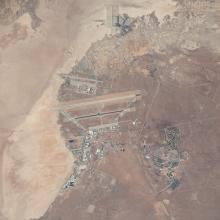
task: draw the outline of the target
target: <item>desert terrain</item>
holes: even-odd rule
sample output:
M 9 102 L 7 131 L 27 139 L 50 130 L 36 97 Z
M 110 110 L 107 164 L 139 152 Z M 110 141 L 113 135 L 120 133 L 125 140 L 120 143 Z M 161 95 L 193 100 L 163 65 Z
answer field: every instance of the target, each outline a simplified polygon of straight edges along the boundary
M 66 0 L 62 1 L 50 0 L 7 1 L 1 0 L 0 5 L 0 99 L 1 107 L 0 122 L 0 220 L 104 220 L 144 220 L 196 220 L 219 220 L 220 182 L 219 168 L 220 116 L 220 89 L 219 85 L 220 59 L 220 1 L 168 0 L 164 1 L 118 0 Z

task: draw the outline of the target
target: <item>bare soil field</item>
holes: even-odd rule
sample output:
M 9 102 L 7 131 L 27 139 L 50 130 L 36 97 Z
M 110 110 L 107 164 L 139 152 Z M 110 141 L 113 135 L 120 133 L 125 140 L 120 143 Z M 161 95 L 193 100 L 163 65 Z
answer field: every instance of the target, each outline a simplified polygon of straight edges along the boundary
M 214 48 L 211 43 L 207 43 L 207 37 L 196 13 L 203 13 L 208 26 L 216 22 L 216 12 L 210 11 L 202 11 L 202 4 L 191 18 L 183 6 L 188 2 L 182 2 L 175 17 L 159 24 L 159 20 L 154 13 L 139 19 L 134 30 L 122 36 L 107 37 L 91 46 L 82 60 L 77 63 L 69 74 L 73 76 L 80 73 L 95 77 L 103 82 L 102 87 L 97 88 L 97 96 L 91 96 L 90 100 L 96 100 L 98 96 L 105 94 L 103 97 L 108 97 L 108 94 L 138 90 L 142 90 L 142 98 L 138 101 L 133 103 L 128 100 L 127 105 L 135 110 L 118 116 L 99 116 L 95 119 L 88 119 L 78 120 L 85 128 L 92 122 L 102 127 L 115 122 L 119 124 L 116 130 L 92 130 L 89 134 L 79 131 L 79 136 L 83 141 L 79 144 L 69 138 L 77 129 L 68 127 L 68 120 L 64 123 L 60 120 L 62 133 L 67 142 L 67 148 L 71 147 L 69 141 L 73 142 L 71 149 L 80 148 L 84 157 L 72 150 L 76 158 L 76 166 L 83 167 L 84 171 L 74 171 L 66 190 L 58 197 L 41 220 L 57 219 L 90 219 L 147 219 L 151 220 L 218 219 L 219 213 L 217 206 L 219 199 L 219 176 L 217 172 L 219 165 L 219 141 L 218 122 L 220 118 L 218 98 L 219 94 L 219 41 L 217 37 L 219 32 L 210 29 L 207 33 L 218 46 Z M 73 103 L 84 99 L 74 95 L 75 89 L 65 80 L 60 89 L 60 104 L 67 102 Z M 88 109 L 81 111 L 89 115 L 104 109 L 110 109 L 114 111 L 120 103 L 115 100 L 116 104 L 108 107 L 104 101 L 102 107 Z M 74 92 L 69 97 L 67 90 Z M 70 128 L 67 133 L 66 127 Z
M 0 11 L 0 18 L 6 14 L 11 17 L 1 22 L 0 45 L 0 101 L 2 109 L 0 113 L 1 134 L 0 151 L 2 157 L 0 167 L 0 219 L 17 220 L 39 219 L 44 220 L 104 220 L 143 220 L 192 220 L 219 220 L 220 213 L 218 207 L 220 196 L 219 155 L 220 92 L 219 85 L 220 57 L 220 21 L 217 1 L 196 1 L 186 0 L 146 1 L 108 0 L 82 1 L 72 0 L 58 1 L 57 0 L 28 1 L 30 6 L 10 2 L 3 4 L 6 8 L 14 6 L 11 10 Z
M 54 126 L 54 130 L 46 131 L 39 125 L 33 125 L 31 120 L 39 120 L 38 123 L 42 123 L 42 120 L 48 112 L 36 113 L 40 108 L 45 109 L 53 107 L 51 106 L 43 106 L 45 102 L 55 105 L 55 100 L 50 98 L 40 101 L 36 104 L 37 100 L 43 95 L 50 84 L 54 84 L 54 79 L 51 83 L 52 76 L 56 74 L 57 69 L 62 66 L 64 62 L 68 58 L 66 53 L 75 38 L 79 33 L 80 28 L 78 24 L 83 20 L 83 14 L 87 9 L 83 6 L 80 13 L 70 13 L 70 6 L 77 10 L 77 3 L 69 1 L 63 3 L 55 1 L 40 1 L 35 9 L 42 22 L 37 29 L 33 29 L 32 25 L 33 19 L 28 12 L 20 15 L 13 23 L 14 18 L 9 18 L 10 24 L 6 25 L 2 23 L 1 30 L 0 73 L 1 84 L 0 90 L 1 114 L 0 112 L 1 150 L 1 179 L 0 190 L 1 194 L 0 199 L 1 211 L 10 219 L 29 219 L 32 214 L 35 218 L 41 208 L 36 206 L 35 211 L 27 210 L 25 207 L 28 192 L 24 192 L 26 181 L 19 178 L 24 175 L 21 167 L 28 169 L 33 165 L 35 168 L 28 170 L 31 179 L 27 181 L 32 181 L 38 172 L 42 176 L 46 175 L 36 170 L 42 167 L 53 166 L 52 170 L 56 170 L 56 164 L 41 163 L 36 161 L 30 166 L 35 156 L 38 158 L 29 146 L 44 149 L 46 154 L 49 146 L 56 155 L 57 150 L 55 146 L 59 143 L 60 151 L 67 158 L 72 156 L 62 146 L 62 142 L 57 132 L 54 120 L 56 121 L 56 114 L 50 121 L 49 117 L 47 121 L 49 130 Z M 53 187 L 57 184 L 55 180 L 52 186 L 46 189 L 47 193 L 53 195 L 60 187 Z M 51 137 L 44 143 L 37 139 L 44 138 L 45 131 Z M 15 170 L 13 181 L 8 179 L 8 174 Z M 57 91 L 56 86 L 52 85 L 53 91 L 52 97 L 56 97 Z M 68 167 L 72 166 L 72 161 L 63 161 L 64 165 Z M 68 168 L 62 172 L 63 178 L 67 178 Z M 21 185 L 22 189 L 17 188 L 16 181 L 21 181 Z M 16 3 L 11 2 L 6 2 L 6 8 Z M 40 203 L 41 199 L 35 190 L 34 195 L 40 199 L 36 204 Z M 51 143 L 53 135 L 58 142 Z M 17 165 L 18 160 L 22 160 L 22 166 Z M 57 180 L 61 183 L 62 177 L 59 176 Z M 50 195 L 46 200 L 51 202 Z M 14 147 L 18 153 L 13 153 Z M 47 175 L 55 176 L 49 172 Z M 23 205 L 21 202 L 21 197 L 23 197 Z M 58 166 L 60 162 L 55 160 Z M 11 198 L 17 194 L 17 198 Z M 26 125 L 31 123 L 31 127 Z M 36 134 L 36 138 L 31 136 Z M 19 204 L 24 206 L 19 208 Z M 23 140 L 26 136 L 27 140 Z M 10 203 L 14 200 L 14 204 Z M 7 190 L 11 191 L 8 194 Z M 83 54 L 83 47 L 81 52 Z M 55 189 L 53 193 L 50 192 Z M 32 194 L 30 190 L 29 195 Z M 38 115 L 35 119 L 36 114 Z

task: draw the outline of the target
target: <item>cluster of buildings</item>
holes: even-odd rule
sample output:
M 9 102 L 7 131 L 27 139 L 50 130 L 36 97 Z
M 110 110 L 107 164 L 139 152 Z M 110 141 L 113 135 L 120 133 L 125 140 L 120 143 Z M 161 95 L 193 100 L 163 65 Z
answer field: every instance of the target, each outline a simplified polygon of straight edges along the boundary
M 105 143 L 100 140 L 99 144 L 94 144 L 95 141 L 97 141 L 97 137 L 102 134 L 106 132 L 116 132 L 119 128 L 118 124 L 116 123 L 112 123 L 114 124 L 107 124 L 94 127 L 90 127 L 88 132 L 82 138 L 82 140 L 80 146 L 74 146 L 74 141 L 70 139 L 70 144 L 66 146 L 68 147 L 69 145 L 69 149 L 73 154 L 76 159 L 74 163 L 74 169 L 73 173 L 69 178 L 63 187 L 65 189 L 67 189 L 75 186 L 84 171 L 88 170 L 88 168 L 94 160 L 101 159 L 102 159 L 112 145 L 109 145 L 109 143 Z
M 181 177 L 180 175 L 179 168 L 180 163 L 182 159 L 181 154 L 178 148 L 180 141 L 180 130 L 176 127 L 168 127 L 164 129 L 165 137 L 165 144 L 156 148 L 157 149 L 151 150 L 150 146 L 145 143 L 144 144 L 144 154 L 145 158 L 149 160 L 153 168 L 157 170 L 162 175 L 166 177 L 167 181 L 167 185 L 165 188 L 165 190 L 169 188 L 174 189 L 179 186 Z

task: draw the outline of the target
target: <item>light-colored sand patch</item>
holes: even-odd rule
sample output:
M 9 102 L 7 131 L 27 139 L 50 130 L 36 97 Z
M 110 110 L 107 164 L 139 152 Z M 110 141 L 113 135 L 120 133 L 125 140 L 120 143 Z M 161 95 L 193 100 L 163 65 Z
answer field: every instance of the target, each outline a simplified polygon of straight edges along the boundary
M 135 1 L 132 3 L 127 3 L 126 1 L 122 1 L 120 8 L 120 12 L 121 14 L 125 13 L 129 15 L 129 16 L 136 17 L 148 14 L 154 12 L 155 12 L 156 16 L 158 17 L 159 21 L 162 21 L 165 15 L 170 15 L 171 17 L 176 9 L 176 2 L 175 2 L 171 0 L 156 0 L 158 1 L 153 0 L 149 0 L 147 1 Z
M 8 46 L 8 45 L 12 43 L 16 43 L 16 42 L 21 40 L 25 40 L 27 36 L 27 27 L 23 25 L 18 24 L 14 24 L 14 25 L 10 33 L 7 34 L 0 37 L 0 48 L 4 48 L 3 49 Z
M 0 35 L 0 48 L 4 50 L 6 48 L 10 45 L 12 44 L 13 45 L 17 43 L 19 41 L 25 40 L 28 36 L 33 35 L 34 33 L 33 29 L 31 27 L 31 18 L 29 14 L 26 13 L 20 17 L 16 21 L 16 22 L 10 25 L 6 26 L 0 26 L 1 30 Z
M 57 125 L 58 113 L 52 107 L 57 105 L 57 94 L 60 83 L 56 75 L 50 85 L 36 104 L 23 123 L 16 130 L 11 138 L 12 144 L 6 150 L 4 154 L 3 179 L 3 214 L 11 220 L 19 219 L 26 220 L 33 218 L 37 218 L 44 214 L 48 207 L 53 202 L 62 186 L 71 173 L 74 159 L 70 153 L 65 147 L 65 144 L 60 136 L 59 126 Z M 76 38 L 71 48 L 72 52 L 71 55 L 66 56 L 67 60 L 66 64 L 58 72 L 62 71 L 66 72 L 70 70 L 74 63 L 82 57 L 90 46 L 92 42 L 102 39 L 108 30 L 105 26 L 100 27 L 93 21 L 100 13 L 103 14 L 103 10 L 96 15 L 92 15 L 83 21 L 84 25 L 82 25 Z M 96 35 L 93 34 L 95 30 Z
M 79 29 L 78 36 L 68 50 L 66 50 L 65 54 L 67 59 L 65 63 L 62 68 L 60 68 L 59 72 L 61 72 L 65 73 L 71 71 L 72 68 L 74 64 L 82 58 L 93 42 L 103 39 L 106 34 L 110 34 L 111 33 L 111 29 L 105 25 L 101 25 L 95 21 L 98 20 L 105 20 L 106 18 L 106 10 L 105 6 L 98 8 L 100 9 L 93 14 L 92 14 L 82 21 L 81 20 L 81 25 Z
M 155 213 L 158 218 L 158 219 L 165 220 L 169 218 L 166 218 L 170 215 L 169 214 L 165 206 L 162 202 L 159 201 L 154 204 Z
M 70 152 L 64 147 L 64 143 L 60 135 L 59 128 L 57 124 L 57 112 L 51 111 L 51 107 L 56 103 L 56 95 L 53 91 L 57 91 L 58 84 L 53 81 L 27 117 L 23 124 L 20 126 L 10 139 L 13 143 L 8 147 L 4 154 L 3 193 L 4 202 L 3 213 L 10 219 L 20 219 L 24 220 L 32 218 L 38 217 L 47 210 L 48 207 L 57 195 L 62 185 L 71 173 L 73 162 L 73 158 Z

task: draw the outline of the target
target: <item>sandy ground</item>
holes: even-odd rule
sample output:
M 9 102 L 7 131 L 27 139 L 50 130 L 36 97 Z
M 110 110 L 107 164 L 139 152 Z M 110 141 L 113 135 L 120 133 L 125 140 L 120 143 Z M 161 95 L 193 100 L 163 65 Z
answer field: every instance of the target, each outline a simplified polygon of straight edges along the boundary
M 4 155 L 3 182 L 3 196 L 4 200 L 3 213 L 11 219 L 28 219 L 39 215 L 42 211 L 46 211 L 47 207 L 46 204 L 49 204 L 53 201 L 66 178 L 70 175 L 72 167 L 73 161 L 72 155 L 64 148 L 64 144 L 60 136 L 59 129 L 57 125 L 57 112 L 51 110 L 50 106 L 56 101 L 56 97 L 54 95 L 54 90 L 57 90 L 54 83 L 49 86 L 25 120 L 13 134 L 10 139 L 12 143 L 6 150 Z
M 0 59 L 0 99 L 1 109 L 0 113 L 1 155 L 5 155 L 1 160 L 0 184 L 0 208 L 5 216 L 12 220 L 23 220 L 40 217 L 47 209 L 56 196 L 71 171 L 73 159 L 69 152 L 65 149 L 63 141 L 59 133 L 59 128 L 56 123 L 58 113 L 51 111 L 51 106 L 55 105 L 58 85 L 57 78 L 57 72 L 66 72 L 71 69 L 72 65 L 84 55 L 91 43 L 103 38 L 110 30 L 104 26 L 97 26 L 94 19 L 105 19 L 105 4 L 118 3 L 118 1 L 104 1 L 98 0 L 92 1 L 86 0 L 80 1 L 66 0 L 61 2 L 56 0 L 52 1 L 42 0 L 36 12 L 42 20 L 41 26 L 34 32 L 31 28 L 29 15 L 25 14 L 17 20 L 15 24 L 1 28 Z M 131 15 L 141 14 L 146 10 L 153 10 L 158 4 L 151 5 L 153 1 L 145 2 L 136 0 L 134 5 L 125 0 L 120 3 L 127 8 L 131 7 Z M 168 9 L 161 4 L 159 14 Z

